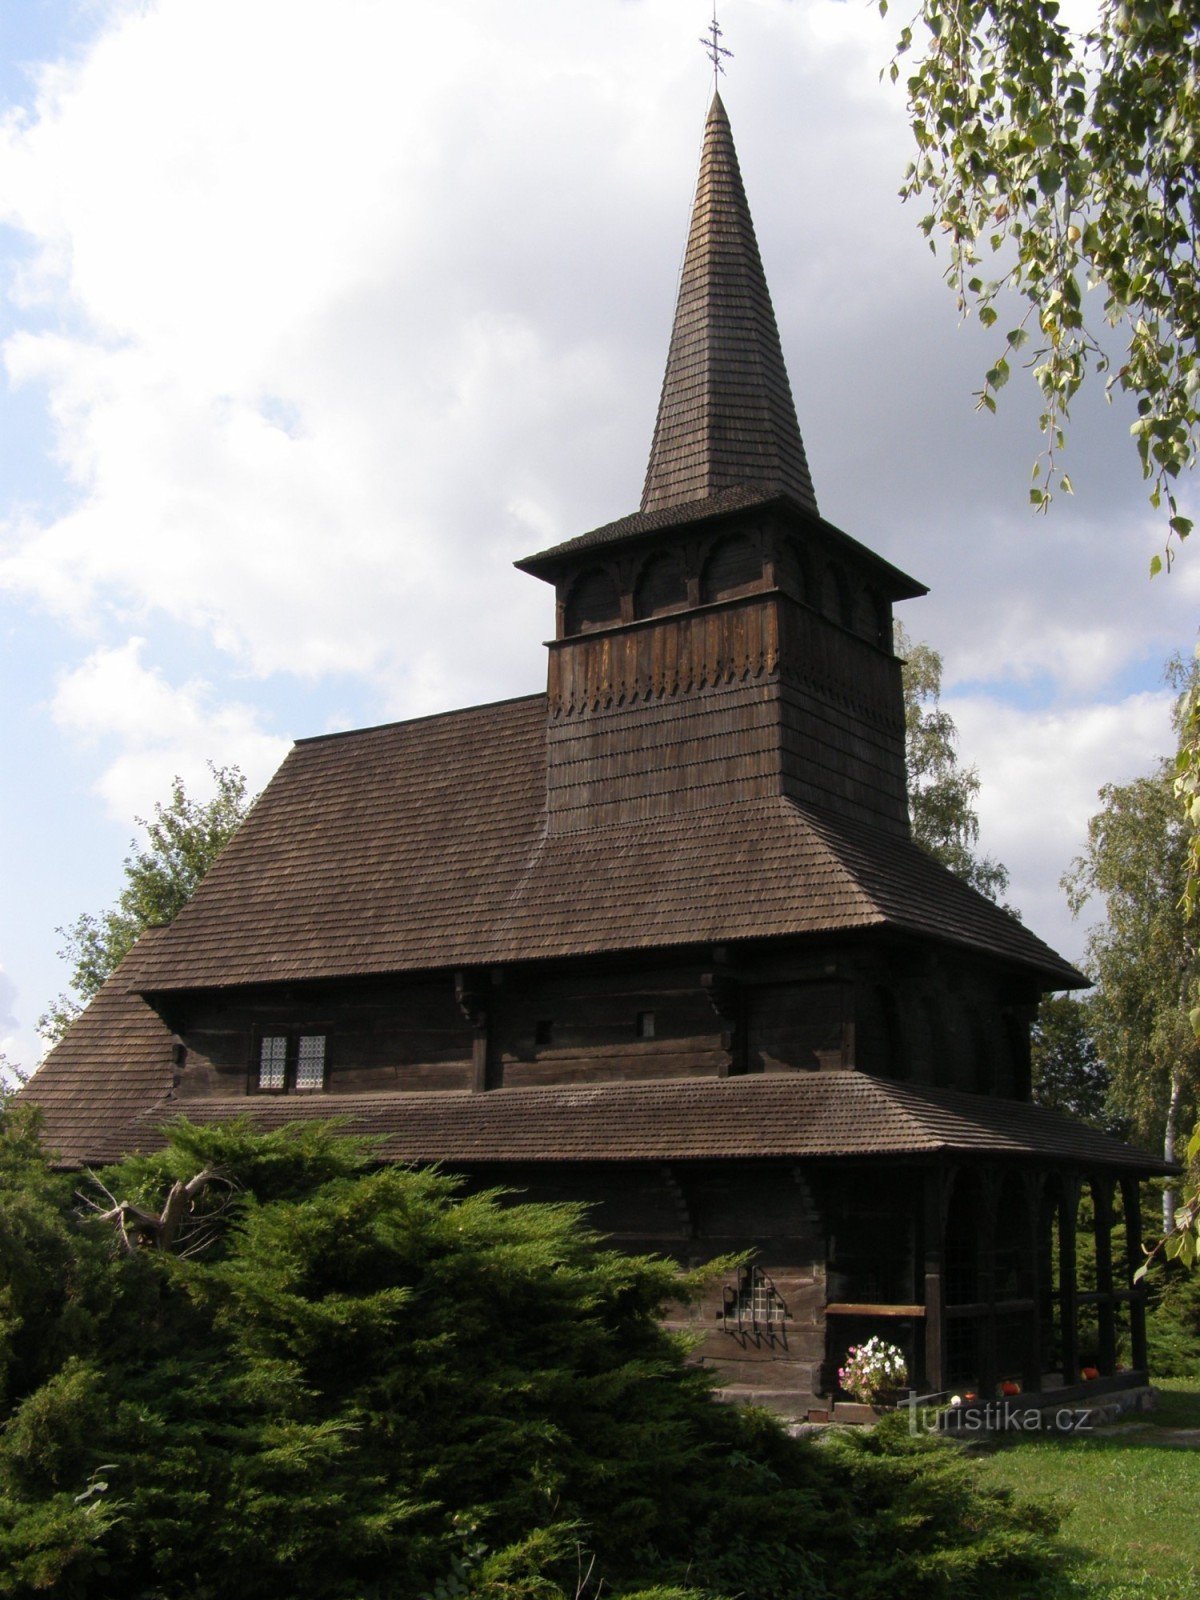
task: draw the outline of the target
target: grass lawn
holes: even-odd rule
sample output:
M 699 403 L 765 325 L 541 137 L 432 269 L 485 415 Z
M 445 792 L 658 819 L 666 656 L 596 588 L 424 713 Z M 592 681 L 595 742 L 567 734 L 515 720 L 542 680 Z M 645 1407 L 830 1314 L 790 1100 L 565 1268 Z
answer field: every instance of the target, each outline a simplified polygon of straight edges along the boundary
M 1200 1503 L 1200 1382 L 1199 1378 L 1162 1380 L 1158 1409 L 1087 1438 L 1018 1438 L 1004 1443 L 982 1459 L 989 1479 L 1039 1501 L 1053 1501 L 1066 1512 L 1060 1537 L 1080 1558 L 1065 1580 L 1063 1594 L 1075 1600 L 1194 1600 L 1200 1595 L 1200 1541 L 1195 1514 Z M 1196 1430 L 1191 1449 L 1175 1436 L 1177 1430 Z

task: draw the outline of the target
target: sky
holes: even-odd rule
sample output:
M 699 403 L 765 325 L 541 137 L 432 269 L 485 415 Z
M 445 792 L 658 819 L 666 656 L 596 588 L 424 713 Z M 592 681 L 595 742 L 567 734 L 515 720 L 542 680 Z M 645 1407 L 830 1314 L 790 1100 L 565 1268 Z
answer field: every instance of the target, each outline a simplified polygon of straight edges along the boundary
M 636 509 L 657 404 L 711 78 L 699 41 L 710 17 L 704 0 L 439 0 L 0 0 L 0 1050 L 28 1068 L 40 1054 L 35 1020 L 67 982 L 57 929 L 115 899 L 129 845 L 176 773 L 203 795 L 209 761 L 238 764 L 260 788 L 295 738 L 541 690 L 552 591 L 512 568 L 513 560 Z M 899 187 L 911 150 L 901 90 L 882 80 L 893 28 L 859 0 L 726 0 L 720 16 L 732 57 L 722 80 L 822 514 L 932 589 L 900 610 L 909 634 L 938 648 L 962 760 L 979 769 L 982 847 L 1011 869 L 1011 899 L 1034 930 L 1072 959 L 1082 958 L 1088 917 L 1072 922 L 1058 880 L 1082 846 L 1099 787 L 1147 771 L 1172 742 L 1162 662 L 1195 640 L 1200 554 L 1183 553 L 1169 577 L 1147 577 L 1164 529 L 1146 501 L 1124 407 L 1093 396 L 1076 403 L 1066 459 L 1077 493 L 1041 518 L 1028 507 L 1029 471 L 1039 448 L 1032 386 L 1012 380 L 993 419 L 972 402 L 998 341 L 959 315 Z

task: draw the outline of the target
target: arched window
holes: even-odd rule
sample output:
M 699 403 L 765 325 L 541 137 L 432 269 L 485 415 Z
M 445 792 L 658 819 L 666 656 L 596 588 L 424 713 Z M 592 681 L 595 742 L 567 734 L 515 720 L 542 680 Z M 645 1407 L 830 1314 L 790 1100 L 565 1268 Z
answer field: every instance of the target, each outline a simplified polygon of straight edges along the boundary
M 687 605 L 687 581 L 682 562 L 676 554 L 668 552 L 652 556 L 644 565 L 639 575 L 635 590 L 634 610 L 638 618 L 650 617 L 678 610 Z
M 877 642 L 878 630 L 878 617 L 873 593 L 866 588 L 858 588 L 855 594 L 853 604 L 853 629 L 860 636 L 873 642 Z
M 853 628 L 856 633 L 883 649 L 890 649 L 891 640 L 890 616 L 886 602 L 874 589 L 860 586 L 855 593 L 853 603 Z
M 890 654 L 894 653 L 892 615 L 890 602 L 884 597 L 875 593 L 873 597 L 874 609 L 875 641 L 880 649 Z
M 564 625 L 566 634 L 571 635 L 592 630 L 613 624 L 620 620 L 620 600 L 616 584 L 610 574 L 601 569 L 594 569 L 581 575 L 571 589 L 566 608 Z
M 822 595 L 822 609 L 825 615 L 845 626 L 851 626 L 850 603 L 844 575 L 839 567 L 828 563 L 823 574 Z
M 1019 1174 L 1011 1172 L 1005 1175 L 999 1193 L 996 1210 L 996 1231 L 993 1276 L 993 1292 L 996 1300 L 1001 1302 L 1029 1298 L 1032 1294 L 1036 1243 L 1026 1187 Z
M 706 603 L 749 593 L 761 586 L 762 576 L 761 555 L 752 542 L 743 536 L 733 536 L 722 540 L 714 546 L 703 569 L 701 588 L 702 601 Z
M 797 539 L 788 539 L 783 548 L 781 564 L 782 587 L 799 600 L 811 602 L 813 598 L 811 573 L 808 560 Z

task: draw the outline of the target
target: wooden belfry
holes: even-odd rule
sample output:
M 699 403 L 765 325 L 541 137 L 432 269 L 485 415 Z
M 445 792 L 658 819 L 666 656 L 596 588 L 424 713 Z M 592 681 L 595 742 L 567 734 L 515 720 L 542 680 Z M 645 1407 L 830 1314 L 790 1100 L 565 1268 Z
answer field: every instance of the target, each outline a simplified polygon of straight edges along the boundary
M 924 588 L 820 517 L 726 113 L 714 95 L 642 504 L 638 511 L 517 563 L 556 589 L 546 693 L 298 743 L 199 890 L 170 927 L 148 933 L 24 1091 L 44 1108 L 48 1142 L 72 1165 L 151 1146 L 169 1115 L 277 1124 L 331 1113 L 380 1138 L 384 1158 L 441 1164 L 536 1197 L 583 1199 L 617 1242 L 698 1263 L 741 1249 L 754 1258 L 690 1313 L 705 1334 L 699 1353 L 731 1387 L 796 1415 L 828 1411 L 847 1346 L 874 1332 L 902 1345 L 917 1387 L 1071 1391 L 1086 1370 L 1110 1388 L 1144 1380 L 1145 1328 L 1129 1259 L 1113 1261 L 1111 1227 L 1123 1206 L 1130 1252 L 1138 1248 L 1137 1179 L 1164 1169 L 1154 1158 L 1029 1101 L 1029 1027 L 1040 993 L 1083 982 L 1068 962 L 913 845 L 906 808 L 902 682 L 892 645 L 892 606 Z

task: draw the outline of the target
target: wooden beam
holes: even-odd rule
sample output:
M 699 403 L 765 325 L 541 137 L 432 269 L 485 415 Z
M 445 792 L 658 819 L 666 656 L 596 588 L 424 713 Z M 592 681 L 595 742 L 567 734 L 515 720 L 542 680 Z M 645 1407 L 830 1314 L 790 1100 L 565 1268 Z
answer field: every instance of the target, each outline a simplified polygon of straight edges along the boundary
M 827 1315 L 905 1318 L 925 1318 L 927 1306 L 914 1304 L 872 1303 L 839 1303 L 827 1303 L 825 1310 Z
M 980 1298 L 987 1306 L 987 1315 L 981 1320 L 979 1330 L 979 1392 L 985 1400 L 994 1397 L 999 1383 L 996 1317 L 995 1266 L 999 1177 L 995 1170 L 989 1167 L 981 1172 L 982 1215 L 979 1220 L 978 1261 L 978 1281 Z
M 933 1393 L 944 1388 L 944 1351 L 945 1347 L 944 1236 L 945 1230 L 944 1175 L 940 1167 L 932 1167 L 925 1172 L 923 1202 L 923 1227 L 924 1341 L 923 1354 L 925 1387 Z
M 484 1013 L 484 1022 L 482 1026 L 477 1026 L 473 1034 L 472 1043 L 472 1091 L 481 1092 L 489 1089 L 489 1033 L 486 1020 L 488 1014 Z
M 1079 1380 L 1079 1366 L 1077 1307 L 1078 1301 L 1076 1235 L 1079 1189 L 1078 1181 L 1072 1176 L 1064 1175 L 1061 1181 L 1061 1204 L 1059 1217 L 1060 1267 L 1059 1293 L 1064 1383 L 1070 1384 Z
M 1041 1285 L 1042 1269 L 1040 1238 L 1041 1198 L 1044 1179 L 1039 1173 L 1026 1174 L 1024 1185 L 1027 1224 L 1025 1248 L 1027 1266 L 1026 1281 L 1032 1300 L 1032 1306 L 1027 1318 L 1022 1368 L 1022 1383 L 1027 1392 L 1039 1390 L 1044 1370 Z
M 1116 1339 L 1111 1229 L 1113 1225 L 1113 1181 L 1109 1177 L 1095 1177 L 1091 1179 L 1095 1220 L 1096 1274 L 1099 1357 L 1099 1365 L 1102 1376 L 1112 1376 L 1116 1370 Z

